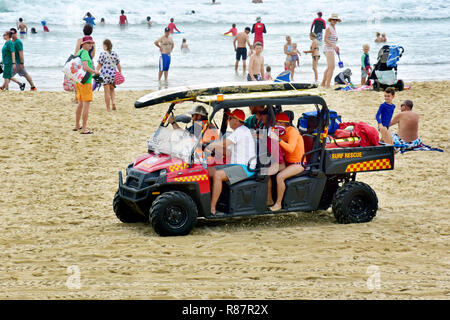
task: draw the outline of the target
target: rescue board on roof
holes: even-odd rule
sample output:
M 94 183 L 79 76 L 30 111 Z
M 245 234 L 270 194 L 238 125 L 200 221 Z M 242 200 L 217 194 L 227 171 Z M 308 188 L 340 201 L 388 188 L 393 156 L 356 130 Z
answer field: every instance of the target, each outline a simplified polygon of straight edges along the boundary
M 317 88 L 316 84 L 307 83 L 285 82 L 259 81 L 253 82 L 237 82 L 229 83 L 207 84 L 203 84 L 170 88 L 152 92 L 142 97 L 135 102 L 135 107 L 140 108 L 155 105 L 162 103 L 168 103 L 195 100 L 199 96 L 204 96 L 222 94 L 249 93 L 254 92 L 292 91 Z
M 197 96 L 196 101 L 207 103 L 224 101 L 243 100 L 259 99 L 278 98 L 291 98 L 309 96 L 319 96 L 323 94 L 318 90 L 308 90 L 306 91 L 291 90 L 287 91 L 278 91 L 258 92 L 244 93 L 226 94 L 222 94 L 202 96 Z

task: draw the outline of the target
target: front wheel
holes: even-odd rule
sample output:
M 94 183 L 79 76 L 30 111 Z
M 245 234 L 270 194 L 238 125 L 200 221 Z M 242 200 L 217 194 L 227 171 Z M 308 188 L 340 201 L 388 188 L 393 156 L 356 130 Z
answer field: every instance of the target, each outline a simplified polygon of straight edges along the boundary
M 403 91 L 404 89 L 404 84 L 403 80 L 398 80 L 397 83 L 397 87 L 399 91 Z
M 378 207 L 378 200 L 375 192 L 370 186 L 364 183 L 355 181 L 351 181 L 346 183 L 338 189 L 334 196 L 332 206 L 334 215 L 338 223 L 346 224 L 351 223 L 362 223 L 371 221 L 376 215 Z
M 131 223 L 146 222 L 147 220 L 145 217 L 135 212 L 128 206 L 126 204 L 122 198 L 120 196 L 118 190 L 115 194 L 113 202 L 113 209 L 117 217 L 121 222 L 126 223 Z
M 157 197 L 153 203 L 150 209 L 149 217 L 155 232 L 161 236 L 178 236 L 187 235 L 193 228 L 197 220 L 198 211 L 195 203 L 191 197 L 185 193 L 180 191 L 173 191 L 164 193 Z

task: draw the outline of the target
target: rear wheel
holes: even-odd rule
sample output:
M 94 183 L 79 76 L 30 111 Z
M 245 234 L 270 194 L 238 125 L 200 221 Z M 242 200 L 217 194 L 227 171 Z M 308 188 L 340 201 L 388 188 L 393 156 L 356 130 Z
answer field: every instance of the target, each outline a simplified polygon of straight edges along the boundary
M 401 91 L 405 90 L 404 89 L 404 84 L 403 80 L 398 80 L 397 82 L 397 86 L 396 84 L 398 90 Z
M 198 211 L 195 203 L 191 197 L 184 192 L 176 191 L 168 192 L 162 194 L 156 198 L 151 207 L 149 217 L 155 232 L 162 236 L 178 236 L 187 235 L 193 228 L 197 220 Z
M 145 217 L 135 212 L 128 206 L 126 204 L 122 198 L 120 196 L 118 190 L 115 194 L 113 202 L 113 209 L 117 217 L 121 222 L 128 223 L 146 222 L 147 220 Z
M 334 197 L 334 195 L 338 189 L 339 185 L 337 181 L 329 180 L 327 180 L 318 208 L 320 210 L 326 210 L 332 205 L 332 201 Z
M 373 83 L 373 90 L 375 91 L 379 91 L 380 89 L 380 84 L 378 80 L 375 80 Z
M 362 223 L 371 221 L 375 217 L 378 207 L 378 200 L 375 192 L 370 186 L 364 183 L 355 181 L 351 181 L 346 183 L 338 189 L 334 196 L 332 206 L 334 215 L 338 223 L 348 224 L 349 223 Z

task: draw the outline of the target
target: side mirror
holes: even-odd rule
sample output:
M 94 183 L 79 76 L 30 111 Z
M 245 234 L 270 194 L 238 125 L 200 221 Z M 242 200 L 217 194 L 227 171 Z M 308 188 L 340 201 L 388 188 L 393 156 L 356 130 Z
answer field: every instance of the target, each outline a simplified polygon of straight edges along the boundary
M 191 118 L 190 116 L 181 114 L 182 115 L 178 115 L 175 117 L 175 121 L 177 122 L 181 122 L 187 124 L 191 122 Z

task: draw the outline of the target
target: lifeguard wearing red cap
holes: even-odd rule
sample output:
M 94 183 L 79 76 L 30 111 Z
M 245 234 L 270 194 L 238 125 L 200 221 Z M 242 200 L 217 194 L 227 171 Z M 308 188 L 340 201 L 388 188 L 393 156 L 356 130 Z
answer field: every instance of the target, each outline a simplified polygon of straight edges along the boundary
M 276 116 L 276 122 L 281 123 L 290 123 L 290 121 L 289 117 L 286 113 L 282 112 L 283 113 L 278 113 Z
M 234 111 L 230 113 L 231 112 L 226 112 L 226 113 L 229 117 L 233 117 L 237 119 L 242 122 L 246 121 L 245 120 L 245 114 L 242 110 L 238 109 L 235 109 Z

